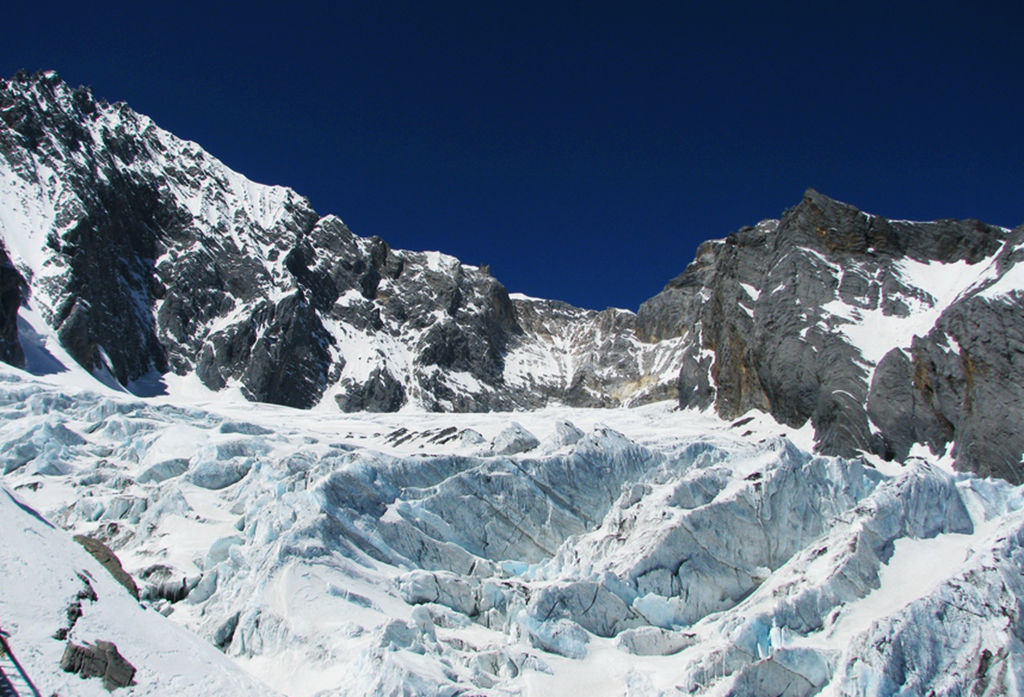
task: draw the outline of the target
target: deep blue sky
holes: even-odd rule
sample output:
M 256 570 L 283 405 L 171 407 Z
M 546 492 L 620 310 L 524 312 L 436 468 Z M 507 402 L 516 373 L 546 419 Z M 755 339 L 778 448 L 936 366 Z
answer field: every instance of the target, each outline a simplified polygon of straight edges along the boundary
M 685 267 L 699 242 L 782 213 L 810 186 L 875 213 L 904 218 L 973 217 L 1004 225 L 1024 223 L 1024 2 L 989 2 L 831 3 L 439 3 L 330 2 L 311 10 L 302 3 L 254 2 L 207 7 L 183 2 L 83 3 L 10 0 L 0 26 L 0 73 L 54 68 L 71 84 L 89 84 L 102 99 L 125 101 L 177 135 L 194 140 L 232 167 L 259 182 L 288 185 L 309 197 L 319 213 L 337 213 L 360 235 L 378 234 L 395 247 L 444 250 L 471 264 L 487 263 L 508 289 L 600 309 L 609 305 L 634 308 Z

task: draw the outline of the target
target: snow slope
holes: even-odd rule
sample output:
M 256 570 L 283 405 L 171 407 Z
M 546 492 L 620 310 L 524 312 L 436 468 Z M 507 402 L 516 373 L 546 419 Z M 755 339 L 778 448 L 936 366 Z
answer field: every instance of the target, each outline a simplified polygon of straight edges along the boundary
M 12 650 L 41 693 L 84 697 L 107 694 L 98 679 L 89 680 L 61 672 L 58 667 L 66 642 L 54 638 L 55 631 L 69 626 L 68 607 L 79 601 L 82 613 L 67 638 L 79 644 L 110 640 L 136 669 L 135 686 L 118 691 L 123 695 L 162 695 L 181 694 L 221 696 L 272 692 L 201 638 L 152 610 L 142 607 L 93 557 L 61 530 L 53 526 L 6 487 L 0 489 L 0 529 L 4 538 L 0 550 L 0 622 L 7 633 Z M 94 593 L 95 599 L 80 596 Z

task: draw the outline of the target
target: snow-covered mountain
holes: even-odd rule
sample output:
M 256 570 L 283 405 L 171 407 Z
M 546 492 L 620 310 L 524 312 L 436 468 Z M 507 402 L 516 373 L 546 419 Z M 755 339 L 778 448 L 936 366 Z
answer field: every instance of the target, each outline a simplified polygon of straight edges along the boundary
M 637 404 L 678 396 L 683 407 L 712 405 L 727 418 L 758 408 L 791 425 L 814 424 L 820 452 L 850 456 L 862 450 L 901 460 L 919 443 L 938 456 L 951 446 L 958 467 L 1020 481 L 1024 434 L 1020 403 L 1021 275 L 1015 268 L 1024 250 L 1024 227 L 1013 231 L 969 221 L 918 223 L 885 220 L 811 191 L 779 221 L 768 220 L 701 247 L 691 267 L 635 313 L 620 310 L 590 311 L 509 294 L 488 272 L 439 253 L 393 250 L 379 238 L 358 238 L 335 216 L 320 217 L 291 189 L 253 184 L 193 144 L 176 138 L 122 104 L 98 103 L 85 88 L 71 89 L 51 72 L 0 83 L 0 226 L 4 323 L 0 325 L 0 352 L 17 365 L 18 273 L 30 308 L 69 354 L 91 372 L 140 396 L 168 390 L 185 377 L 212 390 L 237 389 L 249 399 L 307 408 L 322 404 L 345 411 L 395 411 L 407 405 L 442 411 Z
M 448 695 L 1004 695 L 1024 692 L 1024 475 L 1024 314 L 1023 233 L 970 221 L 892 222 L 810 191 L 782 216 L 704 244 L 687 270 L 638 310 L 595 311 L 508 293 L 487 271 L 436 252 L 395 251 L 379 238 L 361 238 L 287 188 L 257 185 L 122 104 L 106 104 L 46 73 L 0 81 L 0 624 L 26 671 L 45 695 L 104 694 L 101 681 L 68 673 L 109 641 L 135 677 L 118 695 Z
M 336 216 L 321 217 L 292 189 L 257 185 L 229 169 L 194 143 L 182 141 L 122 104 L 97 102 L 86 88 L 72 89 L 51 72 L 0 82 L 0 290 L 0 357 L 20 366 L 16 315 L 21 302 L 28 331 L 55 335 L 63 349 L 95 375 L 139 395 L 190 392 L 182 386 L 197 383 L 210 390 L 236 389 L 249 399 L 307 408 L 394 411 L 406 406 L 439 411 L 480 411 L 562 404 L 581 406 L 630 405 L 677 397 L 683 406 L 713 406 L 727 419 L 755 407 L 792 426 L 813 423 L 820 452 L 848 456 L 865 451 L 900 461 L 919 445 L 940 456 L 950 448 L 959 468 L 1021 481 L 1024 446 L 1020 352 L 1022 227 L 1012 231 L 966 220 L 914 223 L 871 216 L 812 191 L 784 215 L 703 245 L 691 267 L 635 313 L 611 309 L 600 313 L 509 294 L 487 271 L 435 252 L 394 251 L 381 239 L 356 237 Z
M 392 250 L 382 239 L 357 237 L 335 216 L 318 217 L 305 199 L 290 189 L 258 185 L 235 173 L 193 143 L 180 140 L 122 104 L 97 103 L 87 89 L 71 89 L 52 72 L 0 82 L 0 236 L 8 256 L 25 281 L 30 306 L 66 350 L 88 370 L 139 395 L 165 390 L 174 377 L 191 376 L 211 391 L 234 387 L 250 399 L 307 408 L 324 403 L 343 410 L 394 411 L 407 404 L 434 410 L 478 411 L 493 408 L 532 408 L 553 400 L 584 405 L 609 405 L 668 397 L 679 369 L 677 340 L 650 344 L 636 339 L 634 314 L 614 310 L 603 313 L 509 297 L 504 287 L 485 270 L 439 253 Z

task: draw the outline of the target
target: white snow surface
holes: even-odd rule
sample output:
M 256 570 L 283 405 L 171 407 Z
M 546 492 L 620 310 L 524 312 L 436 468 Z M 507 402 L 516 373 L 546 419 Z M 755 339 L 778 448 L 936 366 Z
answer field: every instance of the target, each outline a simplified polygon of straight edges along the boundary
M 342 414 L 257 405 L 223 393 L 198 393 L 192 405 L 167 396 L 145 400 L 93 383 L 73 369 L 40 377 L 4 366 L 0 370 L 0 530 L 0 621 L 21 661 L 47 694 L 102 695 L 101 684 L 59 671 L 64 642 L 52 638 L 85 574 L 98 594 L 72 632 L 75 641 L 110 640 L 139 671 L 129 694 L 431 695 L 743 695 L 780 694 L 782 673 L 792 684 L 837 695 L 888 695 L 900 658 L 877 638 L 897 631 L 902 652 L 926 651 L 931 662 L 903 672 L 911 694 L 950 684 L 945 694 L 965 694 L 986 650 L 984 694 L 1012 694 L 1022 683 L 1018 616 L 1002 616 L 1012 579 L 1024 571 L 1024 491 L 1004 483 L 953 474 L 923 461 L 883 473 L 863 461 L 810 456 L 806 433 L 788 429 L 761 415 L 731 424 L 709 414 L 677 411 L 668 403 L 617 409 L 552 408 L 534 412 L 475 414 Z M 141 606 L 70 538 L 71 532 L 94 536 L 114 549 L 143 592 Z M 965 578 L 977 589 L 954 623 L 929 618 L 930 608 L 958 602 Z

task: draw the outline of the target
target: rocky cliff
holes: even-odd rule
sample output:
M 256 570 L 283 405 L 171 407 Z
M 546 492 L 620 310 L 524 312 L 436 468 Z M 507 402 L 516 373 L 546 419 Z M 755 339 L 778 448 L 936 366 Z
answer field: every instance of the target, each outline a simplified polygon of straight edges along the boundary
M 811 190 L 778 221 L 769 220 L 700 246 L 696 260 L 658 295 L 639 308 L 638 334 L 649 341 L 681 336 L 687 339 L 679 385 L 681 407 L 713 407 L 728 419 L 756 408 L 791 426 L 813 425 L 820 451 L 849 457 L 866 450 L 890 459 L 906 459 L 915 443 L 926 444 L 934 455 L 950 452 L 959 468 L 1021 481 L 1024 440 L 1022 322 L 1024 311 L 1023 275 L 1016 265 L 1024 253 L 1024 225 L 1012 231 L 970 220 L 921 223 L 889 220 L 868 214 Z

